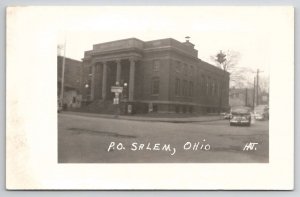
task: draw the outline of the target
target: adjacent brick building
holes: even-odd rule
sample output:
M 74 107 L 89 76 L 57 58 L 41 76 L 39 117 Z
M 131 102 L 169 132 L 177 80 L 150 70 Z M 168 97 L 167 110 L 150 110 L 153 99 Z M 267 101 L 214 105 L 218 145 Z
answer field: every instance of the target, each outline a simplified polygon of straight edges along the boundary
M 80 107 L 81 105 L 82 97 L 81 93 L 82 87 L 81 88 L 82 82 L 82 67 L 82 62 L 80 61 L 68 58 L 65 58 L 64 80 L 64 93 L 63 104 L 68 107 Z M 62 71 L 63 57 L 61 56 L 57 56 L 57 97 L 60 98 L 61 96 Z
M 145 113 L 149 111 L 153 111 L 171 113 L 177 112 L 182 113 L 190 112 L 207 113 L 217 112 L 221 106 L 222 111 L 228 109 L 229 73 L 205 62 L 198 58 L 198 52 L 192 43 L 188 41 L 182 43 L 171 38 L 149 41 L 145 42 L 135 38 L 127 39 L 97 44 L 93 45 L 93 49 L 84 53 L 82 76 L 82 86 L 83 98 L 92 101 L 112 101 L 114 96 L 111 92 L 111 87 L 118 83 L 125 88 L 122 94 L 123 101 L 128 104 L 132 105 L 134 110 L 139 113 Z

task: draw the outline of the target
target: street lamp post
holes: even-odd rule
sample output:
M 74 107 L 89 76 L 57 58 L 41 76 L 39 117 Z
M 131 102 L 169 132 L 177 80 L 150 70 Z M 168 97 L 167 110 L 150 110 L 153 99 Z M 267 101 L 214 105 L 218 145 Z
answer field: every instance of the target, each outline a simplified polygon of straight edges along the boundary
M 84 84 L 85 92 L 85 99 L 84 100 L 86 106 L 88 102 L 88 94 L 89 90 L 88 92 L 89 85 L 87 81 L 85 85 Z
M 127 97 L 127 88 L 128 84 L 126 82 L 122 85 L 124 86 L 123 93 L 123 99 L 124 97 L 126 101 Z
M 127 98 L 127 94 L 128 84 L 125 82 L 123 85 L 122 99 L 124 102 L 125 114 L 129 113 L 128 112 L 128 107 Z

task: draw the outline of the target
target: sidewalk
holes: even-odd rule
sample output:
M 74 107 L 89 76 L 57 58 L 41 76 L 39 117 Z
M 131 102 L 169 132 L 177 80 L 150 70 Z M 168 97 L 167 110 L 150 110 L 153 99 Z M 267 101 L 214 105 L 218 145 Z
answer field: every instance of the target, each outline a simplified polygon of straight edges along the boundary
M 64 111 L 60 113 L 62 114 L 66 114 L 82 116 L 89 117 L 97 117 L 102 118 L 117 119 L 126 120 L 143 121 L 162 122 L 180 123 L 199 122 L 205 122 L 221 120 L 223 119 L 223 116 L 219 115 L 203 115 L 199 116 L 181 117 L 156 117 L 150 116 L 150 117 L 142 115 L 141 116 L 135 115 L 130 115 L 124 116 L 126 115 L 119 115 L 117 118 L 115 115 L 105 114 L 88 113 L 80 112 Z M 160 114 L 156 115 L 159 116 L 159 115 Z

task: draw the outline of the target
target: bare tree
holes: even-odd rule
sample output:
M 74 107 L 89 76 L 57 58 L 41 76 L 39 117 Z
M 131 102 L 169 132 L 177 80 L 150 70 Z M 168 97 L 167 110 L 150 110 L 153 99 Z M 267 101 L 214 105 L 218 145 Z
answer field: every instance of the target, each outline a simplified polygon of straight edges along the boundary
M 245 77 L 244 74 L 246 70 L 245 69 L 245 68 L 238 67 L 238 63 L 241 55 L 240 54 L 239 52 L 235 51 L 229 51 L 229 50 L 224 53 L 223 51 L 220 51 L 217 55 L 213 56 L 211 56 L 211 60 L 216 64 L 214 65 L 225 71 L 230 73 L 230 85 L 233 86 L 243 86 L 243 81 L 245 81 Z
M 217 62 L 216 66 L 228 72 L 230 72 L 236 68 L 236 64 L 237 65 L 240 58 L 240 53 L 235 51 L 231 51 L 223 52 L 222 49 L 219 53 L 214 56 L 211 56 L 211 58 L 216 64 Z
M 269 92 L 269 77 L 267 76 L 261 76 L 260 79 L 259 83 L 259 87 L 261 92 Z
M 250 74 L 255 73 L 257 71 L 247 67 L 240 67 L 238 63 L 241 57 L 240 53 L 235 51 L 228 51 L 225 53 L 221 51 L 216 55 L 215 56 L 211 56 L 211 60 L 215 63 L 215 66 L 220 68 L 225 71 L 230 73 L 230 87 L 243 88 L 248 88 L 253 86 L 253 80 L 252 75 L 250 78 Z M 226 60 L 217 59 L 221 57 L 220 56 L 219 54 L 221 54 L 225 55 L 224 58 Z
M 228 71 L 229 74 L 230 72 L 230 83 L 239 86 L 243 86 L 244 84 L 243 82 L 245 79 L 243 74 L 242 76 L 243 70 L 238 68 L 237 66 L 240 58 L 240 53 L 235 51 L 228 51 L 225 53 L 221 50 L 219 53 L 214 56 L 211 56 L 212 61 L 216 63 L 216 66 L 220 68 L 224 71 L 223 74 L 222 81 L 224 81 Z M 225 84 L 221 83 L 221 88 L 219 100 L 219 112 L 223 111 L 222 110 L 222 101 L 224 85 Z
M 230 86 L 233 87 L 233 86 L 237 88 L 252 88 L 253 86 L 253 73 L 256 73 L 256 71 L 250 68 L 242 67 L 238 67 L 238 66 L 232 71 L 231 76 L 231 82 Z

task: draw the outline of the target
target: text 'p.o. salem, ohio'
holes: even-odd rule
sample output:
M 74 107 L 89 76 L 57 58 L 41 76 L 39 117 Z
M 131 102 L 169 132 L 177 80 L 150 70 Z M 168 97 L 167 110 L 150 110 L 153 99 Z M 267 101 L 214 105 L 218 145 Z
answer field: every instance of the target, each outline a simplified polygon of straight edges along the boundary
M 128 146 L 121 142 L 117 142 L 111 141 L 107 149 L 107 152 L 116 151 L 125 151 L 129 150 L 130 151 L 162 151 L 170 153 L 172 156 L 176 154 L 176 146 L 166 143 L 155 143 L 147 142 L 145 143 L 133 142 Z M 186 151 L 207 151 L 211 150 L 211 146 L 210 144 L 205 142 L 207 140 L 203 139 L 202 141 L 192 142 L 188 141 L 186 142 L 181 146 L 178 147 L 181 148 Z

